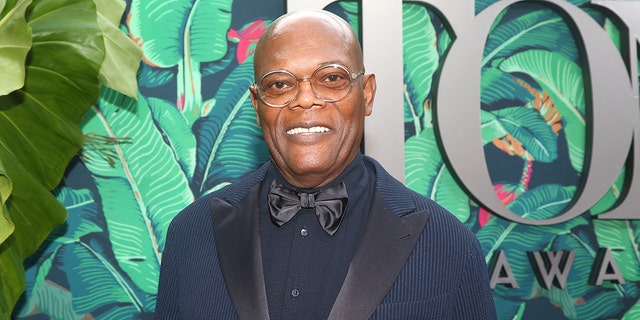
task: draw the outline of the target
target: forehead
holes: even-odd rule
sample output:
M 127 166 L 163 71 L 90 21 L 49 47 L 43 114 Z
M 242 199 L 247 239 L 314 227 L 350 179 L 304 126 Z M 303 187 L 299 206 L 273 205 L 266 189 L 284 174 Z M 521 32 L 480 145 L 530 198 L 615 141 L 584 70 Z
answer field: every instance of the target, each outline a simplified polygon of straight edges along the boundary
M 254 62 L 256 76 L 272 70 L 283 69 L 293 72 L 308 72 L 326 64 L 333 63 L 341 64 L 352 70 L 359 69 L 359 45 L 348 25 L 329 19 L 311 17 L 306 19 L 290 19 L 279 23 L 261 40 L 257 48 Z

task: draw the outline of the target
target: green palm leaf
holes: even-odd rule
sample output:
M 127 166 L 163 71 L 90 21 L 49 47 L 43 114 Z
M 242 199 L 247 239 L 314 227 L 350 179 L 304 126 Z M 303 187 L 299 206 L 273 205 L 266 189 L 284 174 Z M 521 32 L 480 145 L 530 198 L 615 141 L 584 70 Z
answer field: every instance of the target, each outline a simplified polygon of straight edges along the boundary
M 625 314 L 622 320 L 632 320 L 640 318 L 640 300 L 638 300 Z
M 581 68 L 577 64 L 554 52 L 538 50 L 528 50 L 512 56 L 501 63 L 499 67 L 506 72 L 523 73 L 533 78 L 549 95 L 555 104 L 564 121 L 564 129 L 569 147 L 569 155 L 571 163 L 576 172 L 581 173 L 584 161 L 584 148 L 586 131 L 584 82 Z
M 404 82 L 405 86 L 404 93 L 404 114 L 405 122 L 413 123 L 417 134 L 423 130 L 420 119 L 424 117 L 425 111 L 425 102 L 431 91 L 432 81 L 433 76 L 439 65 L 439 56 L 437 48 L 436 33 L 431 21 L 430 15 L 423 5 L 411 3 L 403 3 L 403 42 Z
M 588 225 L 588 221 L 580 216 L 567 222 L 553 225 L 532 227 L 495 217 L 476 233 L 481 244 L 487 263 L 497 250 L 503 250 L 507 256 L 509 264 L 520 288 L 512 288 L 505 286 L 495 286 L 494 295 L 502 297 L 511 301 L 526 301 L 536 296 L 539 286 L 535 278 L 531 276 L 531 263 L 526 252 L 548 250 L 558 236 L 570 233 L 572 229 L 579 226 Z M 575 188 L 552 185 L 544 185 L 539 187 L 531 189 L 509 204 L 509 208 L 518 215 L 532 219 L 545 219 L 553 216 L 571 200 Z
M 499 0 L 476 0 L 475 3 L 476 14 L 478 14 L 489 6 L 495 3 L 501 1 Z M 576 6 L 579 6 L 583 4 L 588 3 L 591 1 L 589 0 L 568 0 L 569 3 L 571 3 Z
M 138 103 L 109 89 L 105 89 L 96 107 L 91 109 L 82 123 L 85 133 L 109 138 L 114 143 L 100 147 L 90 144 L 82 150 L 87 168 L 91 171 L 103 200 L 103 208 L 115 256 L 120 266 L 141 289 L 149 293 L 156 293 L 161 252 L 166 239 L 166 231 L 171 220 L 179 211 L 193 201 L 193 196 L 189 189 L 187 180 L 171 149 L 164 141 L 162 136 L 154 125 L 149 108 L 143 98 Z M 130 142 L 118 140 L 122 137 L 130 138 Z
M 482 69 L 481 84 L 481 104 L 486 106 L 499 105 L 507 103 L 511 105 L 523 105 L 525 102 L 533 100 L 533 95 L 522 86 L 517 83 L 513 78 L 513 76 L 496 68 L 491 67 Z
M 460 221 L 465 222 L 470 218 L 470 211 L 469 198 L 464 191 L 459 186 L 445 165 L 438 149 L 433 129 L 428 129 L 416 136 L 410 137 L 405 144 L 405 165 L 406 185 L 411 189 L 434 200 L 455 215 Z
M 2 77 L 0 77 L 0 97 L 20 88 L 24 85 L 25 77 L 25 61 L 27 54 L 31 48 L 32 43 L 31 30 L 25 19 L 25 11 L 32 0 L 13 0 L 8 2 L 4 1 L 4 5 L 0 5 L 0 70 L 2 70 Z M 7 12 L 1 13 L 8 8 Z
M 196 141 L 191 128 L 184 117 L 175 106 L 161 99 L 155 98 L 148 98 L 149 107 L 154 121 L 171 147 L 174 151 L 177 159 L 186 175 L 188 180 L 192 179 L 195 170 L 196 154 Z
M 482 66 L 487 67 L 493 59 L 508 57 L 519 51 L 522 51 L 522 47 L 553 51 L 568 57 L 574 57 L 577 51 L 573 37 L 567 25 L 560 16 L 552 11 L 553 10 L 535 10 L 519 16 L 506 22 L 497 24 L 490 32 L 484 50 Z
M 140 291 L 119 268 L 110 251 L 109 235 L 106 231 L 106 224 L 92 193 L 87 189 L 75 190 L 64 186 L 56 189 L 57 199 L 68 209 L 69 217 L 64 226 L 55 230 L 48 238 L 50 242 L 35 256 L 40 257 L 37 264 L 27 270 L 33 283 L 28 285 L 28 299 L 16 313 L 19 317 L 27 317 L 31 315 L 43 315 L 56 319 L 80 319 L 84 317 L 97 317 L 105 319 L 116 319 L 129 318 L 134 314 L 140 314 L 151 311 L 154 306 L 153 295 Z M 62 283 L 54 283 L 51 279 L 67 279 Z
M 628 281 L 640 282 L 640 221 L 634 220 L 601 220 L 595 219 L 593 223 L 599 246 L 605 248 L 610 248 L 624 279 Z
M 201 63 L 215 61 L 223 58 L 228 50 L 227 35 L 231 20 L 231 0 L 208 1 L 194 0 L 132 0 L 131 5 L 129 27 L 131 33 L 143 50 L 144 56 L 144 61 L 153 66 L 164 68 L 177 66 L 178 107 L 191 125 L 202 113 Z
M 107 53 L 100 69 L 99 80 L 106 86 L 133 98 L 137 97 L 138 90 L 136 74 L 142 53 L 141 49 L 124 34 L 118 27 L 126 6 L 125 1 L 101 0 L 94 0 L 97 8 L 98 18 L 98 24 L 103 33 L 104 45 Z
M 553 235 L 562 234 L 576 226 L 589 223 L 584 219 L 580 217 L 564 223 L 546 226 L 538 226 L 534 228 L 521 224 L 503 219 L 492 219 L 477 234 L 486 256 L 487 260 L 493 255 L 494 251 L 501 247 L 509 247 L 513 244 L 517 247 L 522 247 L 524 253 L 524 247 L 538 250 L 545 247 Z M 547 219 L 553 217 L 564 208 L 571 200 L 575 192 L 575 188 L 549 184 L 530 189 L 508 205 L 514 213 L 522 217 L 534 220 Z
M 481 121 L 482 143 L 484 146 L 492 142 L 494 139 L 503 137 L 507 135 L 508 131 L 502 125 L 498 118 L 494 113 L 483 110 L 481 110 Z
M 11 196 L 4 205 L 3 214 L 9 217 L 15 225 L 15 232 L 8 239 L 0 238 L 0 268 L 2 272 L 0 279 L 0 291 L 4 293 L 0 301 L 0 315 L 8 315 L 25 285 L 22 260 L 34 252 L 54 226 L 62 222 L 66 216 L 65 208 L 48 192 L 58 184 L 69 161 L 82 144 L 83 137 L 76 124 L 84 112 L 96 100 L 98 93 L 98 73 L 105 54 L 102 35 L 97 23 L 95 4 L 91 0 L 63 1 L 42 0 L 32 3 L 21 18 L 15 17 L 8 19 L 1 29 L 24 33 L 29 31 L 21 20 L 26 20 L 31 30 L 32 46 L 25 64 L 24 56 L 12 54 L 2 57 L 13 60 L 14 66 L 24 64 L 25 71 L 24 86 L 0 98 L 0 162 L 6 171 L 1 173 L 12 180 L 13 188 Z M 6 219 L 0 219 L 1 228 L 7 236 L 8 225 Z M 4 8 L 2 12 L 14 14 L 23 10 Z M 11 72 L 4 69 L 7 60 L 3 60 L 1 74 Z M 26 5 L 12 1 L 2 4 L 15 5 Z
M 541 289 L 541 295 L 549 298 L 550 302 L 559 305 L 566 317 L 570 319 L 607 319 L 615 317 L 626 308 L 625 304 L 629 298 L 637 297 L 636 283 L 630 283 L 623 285 L 607 282 L 600 286 L 595 286 L 584 280 L 585 276 L 592 272 L 598 248 L 602 246 L 593 241 L 592 224 L 585 227 L 576 227 L 569 232 L 556 237 L 547 250 L 554 251 L 570 250 L 576 253 L 564 289 L 553 287 L 549 290 Z M 589 218 L 588 214 L 585 218 Z
M 506 130 L 526 148 L 527 152 L 533 156 L 535 160 L 547 163 L 554 161 L 558 155 L 557 136 L 545 120 L 536 110 L 525 107 L 512 107 L 494 111 L 496 118 Z
M 332 11 L 332 12 L 341 16 L 345 17 L 345 19 L 350 25 L 353 29 L 357 35 L 360 35 L 359 26 L 359 18 L 360 6 L 359 1 L 338 1 L 337 3 L 341 10 L 338 12 Z M 328 9 L 332 6 L 330 6 L 324 9 Z
M 194 126 L 194 130 L 197 140 L 197 163 L 192 186 L 195 196 L 198 197 L 236 180 L 250 171 L 255 169 L 269 158 L 260 127 L 257 126 L 255 112 L 250 100 L 248 87 L 253 80 L 252 56 L 232 72 L 225 80 L 216 94 L 216 103 L 208 115 L 198 120 Z

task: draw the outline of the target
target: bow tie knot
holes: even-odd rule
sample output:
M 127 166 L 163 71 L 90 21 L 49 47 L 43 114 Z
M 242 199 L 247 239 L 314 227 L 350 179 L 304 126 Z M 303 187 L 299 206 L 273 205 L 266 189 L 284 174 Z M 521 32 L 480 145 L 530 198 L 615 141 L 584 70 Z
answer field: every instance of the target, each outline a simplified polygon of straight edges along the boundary
M 347 191 L 344 183 L 313 193 L 295 192 L 278 183 L 274 180 L 270 186 L 269 199 L 269 207 L 272 221 L 277 225 L 281 226 L 285 224 L 303 208 L 315 208 L 315 212 L 318 219 L 323 228 L 329 235 L 333 235 L 337 230 L 341 222 L 347 203 Z
M 300 205 L 303 208 L 313 208 L 316 206 L 315 199 L 315 194 L 301 193 L 299 193 Z

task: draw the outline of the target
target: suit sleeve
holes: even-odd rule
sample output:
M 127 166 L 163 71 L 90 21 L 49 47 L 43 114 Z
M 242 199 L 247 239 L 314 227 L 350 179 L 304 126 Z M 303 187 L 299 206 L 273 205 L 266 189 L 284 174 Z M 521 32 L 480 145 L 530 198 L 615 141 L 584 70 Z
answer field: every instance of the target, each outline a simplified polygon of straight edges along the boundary
M 460 282 L 455 294 L 451 319 L 479 319 L 486 320 L 497 319 L 496 311 L 492 291 L 489 285 L 489 276 L 487 267 L 482 250 L 477 239 L 473 236 L 470 240 L 470 247 L 466 265 Z

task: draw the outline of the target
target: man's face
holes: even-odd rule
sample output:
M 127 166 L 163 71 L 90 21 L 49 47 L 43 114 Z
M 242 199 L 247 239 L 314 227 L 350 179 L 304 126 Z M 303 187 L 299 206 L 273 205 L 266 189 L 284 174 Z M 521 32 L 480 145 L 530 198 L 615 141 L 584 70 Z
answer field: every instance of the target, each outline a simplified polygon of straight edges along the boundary
M 350 93 L 338 102 L 326 102 L 314 95 L 309 81 L 298 82 L 299 92 L 296 98 L 284 107 L 276 108 L 267 105 L 258 97 L 258 93 L 253 88 L 251 97 L 257 116 L 257 120 L 262 129 L 273 160 L 286 179 L 295 186 L 309 188 L 317 187 L 327 184 L 337 177 L 355 157 L 358 151 L 362 136 L 365 117 L 371 114 L 375 88 L 375 76 L 365 75 L 354 79 Z M 341 37 L 326 23 L 306 20 L 303 24 L 299 24 L 295 27 L 291 25 L 278 32 L 278 36 L 270 39 L 263 46 L 255 61 L 256 79 L 273 70 L 287 70 L 299 79 L 308 78 L 321 66 L 334 63 L 345 66 L 352 74 L 364 71 L 357 51 L 351 48 L 358 42 L 346 41 Z

